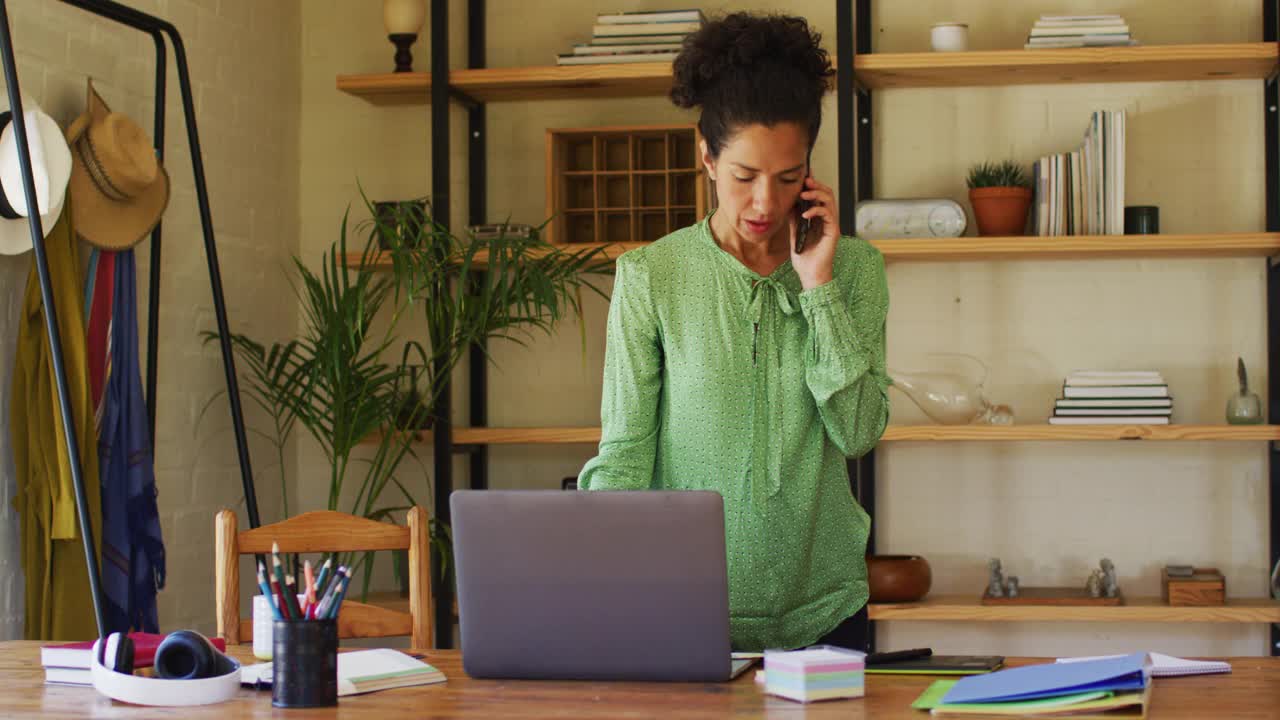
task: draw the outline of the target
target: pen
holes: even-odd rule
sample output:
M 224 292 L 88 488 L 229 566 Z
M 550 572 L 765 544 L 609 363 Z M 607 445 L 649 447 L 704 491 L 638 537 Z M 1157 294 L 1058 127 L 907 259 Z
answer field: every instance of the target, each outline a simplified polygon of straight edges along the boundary
M 276 606 L 272 592 L 266 578 L 265 566 L 259 562 L 257 574 L 257 581 L 260 589 L 268 604 L 271 608 L 274 617 L 277 621 L 283 619 L 278 608 Z
M 287 620 L 294 619 L 291 615 L 292 607 L 288 602 L 287 597 L 287 589 L 284 572 L 279 556 L 279 544 L 273 541 L 272 554 L 273 571 L 279 594 L 279 608 L 283 618 Z
M 332 606 L 327 612 L 326 618 L 337 620 L 340 609 L 340 606 L 344 600 L 350 580 L 350 576 L 348 575 L 343 577 L 341 587 L 333 601 Z
M 932 652 L 931 648 L 917 648 L 904 650 L 887 652 L 873 653 L 869 654 L 865 659 L 865 665 L 884 664 L 931 656 Z

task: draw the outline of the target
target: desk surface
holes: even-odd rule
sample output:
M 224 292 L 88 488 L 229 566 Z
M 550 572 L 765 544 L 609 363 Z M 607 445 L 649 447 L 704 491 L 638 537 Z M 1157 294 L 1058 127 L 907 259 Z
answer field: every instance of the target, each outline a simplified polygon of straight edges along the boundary
M 751 670 L 732 683 L 708 684 L 494 681 L 472 680 L 464 674 L 458 651 L 434 651 L 426 659 L 448 675 L 448 683 L 341 697 L 337 709 L 273 711 L 268 693 L 245 690 L 231 703 L 195 708 L 147 708 L 116 704 L 86 687 L 44 685 L 37 641 L 0 642 L 0 716 L 38 715 L 42 717 L 173 718 L 287 717 L 291 720 L 343 717 L 383 720 L 402 716 L 420 718 L 656 718 L 791 717 L 859 719 L 928 718 L 927 714 L 910 710 L 909 705 L 934 678 L 868 675 L 866 698 L 805 705 L 763 695 L 754 683 Z M 1280 658 L 1232 658 L 1233 674 L 1156 679 L 1151 711 L 1151 718 L 1280 718 Z M 232 653 L 251 662 L 249 648 L 240 646 Z M 1024 664 L 1032 660 L 1018 659 L 1009 664 Z

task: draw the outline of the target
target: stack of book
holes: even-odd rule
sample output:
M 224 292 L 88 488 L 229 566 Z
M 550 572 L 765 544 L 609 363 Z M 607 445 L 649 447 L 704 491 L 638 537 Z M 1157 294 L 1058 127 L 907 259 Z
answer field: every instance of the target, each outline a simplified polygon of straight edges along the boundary
M 598 15 L 593 30 L 592 43 L 575 45 L 572 53 L 558 54 L 557 65 L 651 62 L 670 62 L 675 59 L 686 36 L 698 30 L 705 19 L 701 10 L 685 10 L 630 12 Z
M 1166 382 L 1158 371 L 1107 371 L 1085 370 L 1073 373 L 1064 381 L 1063 396 L 1056 400 L 1054 414 L 1049 420 L 1049 424 L 1169 424 L 1172 411 L 1172 402 Z
M 1128 25 L 1121 15 L 1106 14 L 1102 15 L 1042 15 L 1030 32 L 1025 49 L 1060 48 L 1106 46 L 1124 46 L 1138 44 L 1131 37 Z
M 1042 236 L 1083 235 L 1119 235 L 1124 233 L 1126 122 L 1125 111 L 1100 111 L 1094 111 L 1080 147 L 1074 151 L 1045 156 L 1034 162 L 1032 172 L 1035 185 L 1035 198 L 1032 208 L 1032 226 L 1036 234 Z

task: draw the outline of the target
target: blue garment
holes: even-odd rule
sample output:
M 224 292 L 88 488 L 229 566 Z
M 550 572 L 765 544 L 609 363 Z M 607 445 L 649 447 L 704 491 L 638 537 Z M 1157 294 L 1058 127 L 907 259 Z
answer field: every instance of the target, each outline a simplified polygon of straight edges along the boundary
M 145 402 L 141 386 L 136 309 L 136 274 L 134 253 L 130 249 L 117 255 L 115 270 L 115 289 L 111 333 L 111 365 L 106 386 L 99 441 L 99 461 L 101 470 L 103 523 L 102 546 L 102 581 L 106 603 L 106 632 L 136 630 L 158 633 L 156 594 L 165 584 L 165 558 L 157 505 L 152 451 Z

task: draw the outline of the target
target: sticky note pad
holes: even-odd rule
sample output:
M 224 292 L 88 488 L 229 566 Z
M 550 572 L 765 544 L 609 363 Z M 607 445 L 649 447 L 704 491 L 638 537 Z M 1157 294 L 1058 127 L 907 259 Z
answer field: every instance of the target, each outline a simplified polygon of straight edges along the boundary
M 833 699 L 862 697 L 865 693 L 865 653 L 829 646 L 820 646 L 796 651 L 765 651 L 765 693 L 803 702 Z

